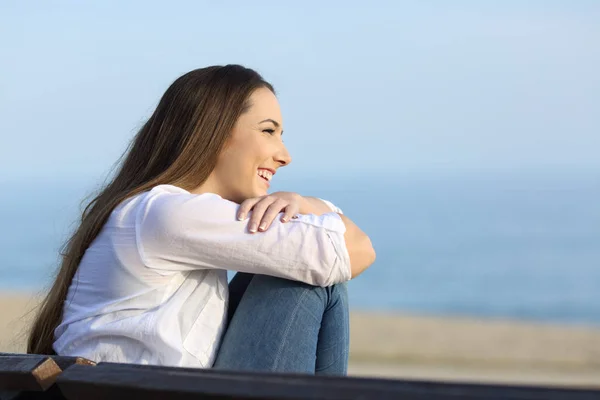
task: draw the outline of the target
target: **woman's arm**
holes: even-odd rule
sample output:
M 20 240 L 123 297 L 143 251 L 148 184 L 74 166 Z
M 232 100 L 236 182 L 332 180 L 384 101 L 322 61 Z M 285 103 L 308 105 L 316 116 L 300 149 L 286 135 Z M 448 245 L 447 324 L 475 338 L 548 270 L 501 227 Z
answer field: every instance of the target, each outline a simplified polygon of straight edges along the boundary
M 332 212 L 336 212 L 341 213 L 341 210 L 331 203 L 319 198 L 313 197 L 309 197 L 303 196 L 302 198 L 304 203 L 300 209 L 300 213 L 305 214 L 312 214 L 321 215 Z
M 369 237 L 352 221 L 346 216 L 342 214 L 339 214 L 346 227 L 346 231 L 344 235 L 346 246 L 348 250 L 350 260 L 351 272 L 351 277 L 354 278 L 359 275 L 375 262 L 376 254 Z
M 300 213 L 321 215 L 335 211 L 339 214 L 347 230 L 344 235 L 345 243 L 349 253 L 352 279 L 356 277 L 373 264 L 376 258 L 376 254 L 369 237 L 349 218 L 341 213 L 341 210 L 334 205 L 321 199 L 312 197 L 303 197 L 303 202 L 300 208 Z
M 259 231 L 268 231 L 272 223 L 281 212 L 285 209 L 285 217 L 289 217 L 297 212 L 302 215 L 320 216 L 335 213 L 339 215 L 345 227 L 344 240 L 350 259 L 351 277 L 356 277 L 371 265 L 375 261 L 376 255 L 369 237 L 355 224 L 347 217 L 343 216 L 342 210 L 330 202 L 325 200 L 313 197 L 305 197 L 293 192 L 276 192 L 270 195 L 246 200 L 240 207 L 239 214 L 242 220 L 252 210 L 249 225 L 251 231 L 260 225 Z
M 154 191 L 147 195 L 144 201 L 138 205 L 136 227 L 138 250 L 144 264 L 162 274 L 199 269 L 223 269 L 274 276 L 300 281 L 317 286 L 328 286 L 351 279 L 353 269 L 345 240 L 346 225 L 338 214 L 331 212 L 320 216 L 315 214 L 301 215 L 284 223 L 277 217 L 266 231 L 250 233 L 247 220 L 237 220 L 236 215 L 239 205 L 214 194 L 204 194 L 200 195 Z

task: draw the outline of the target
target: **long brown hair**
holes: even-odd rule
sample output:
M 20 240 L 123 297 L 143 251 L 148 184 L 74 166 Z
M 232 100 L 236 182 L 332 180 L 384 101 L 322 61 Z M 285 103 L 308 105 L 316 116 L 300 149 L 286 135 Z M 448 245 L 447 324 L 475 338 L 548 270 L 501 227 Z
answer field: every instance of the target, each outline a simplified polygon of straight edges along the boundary
M 80 224 L 63 248 L 61 265 L 52 287 L 41 304 L 28 337 L 27 353 L 53 354 L 54 331 L 62 320 L 64 303 L 74 276 L 85 251 L 96 237 L 116 206 L 124 200 L 161 184 L 173 184 L 189 191 L 201 185 L 211 173 L 236 121 L 250 107 L 249 98 L 254 90 L 265 87 L 274 92 L 274 88 L 255 71 L 238 65 L 210 67 L 194 70 L 175 80 L 163 95 L 156 109 L 134 138 L 123 157 L 123 161 L 112 180 L 83 210 Z

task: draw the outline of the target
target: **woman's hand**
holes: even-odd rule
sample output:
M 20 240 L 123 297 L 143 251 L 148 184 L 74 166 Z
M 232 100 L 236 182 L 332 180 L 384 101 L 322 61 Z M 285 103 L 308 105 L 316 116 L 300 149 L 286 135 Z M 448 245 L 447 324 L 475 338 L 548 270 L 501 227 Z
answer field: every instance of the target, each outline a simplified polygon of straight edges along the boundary
M 292 192 L 276 192 L 269 195 L 247 199 L 240 206 L 237 216 L 238 220 L 244 220 L 250 211 L 253 211 L 249 222 L 248 229 L 251 233 L 267 230 L 279 213 L 284 212 L 281 221 L 285 223 L 299 213 L 305 199 L 301 195 Z

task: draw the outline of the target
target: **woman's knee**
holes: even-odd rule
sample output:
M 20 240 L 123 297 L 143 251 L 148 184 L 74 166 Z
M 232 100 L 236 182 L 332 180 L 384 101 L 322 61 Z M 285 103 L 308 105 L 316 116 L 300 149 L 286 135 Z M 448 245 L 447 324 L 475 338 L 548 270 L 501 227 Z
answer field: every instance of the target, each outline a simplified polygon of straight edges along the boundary
M 342 282 L 331 286 L 327 288 L 329 292 L 329 305 L 339 305 L 345 308 L 348 308 L 348 291 L 346 282 Z
M 315 286 L 303 282 L 290 280 L 266 275 L 255 275 L 252 281 L 252 285 L 260 288 L 260 291 L 275 290 L 280 290 L 284 292 L 302 293 L 300 297 L 304 302 L 314 302 L 316 297 L 320 300 L 325 308 L 337 303 L 341 302 L 347 307 L 348 302 L 347 285 L 345 282 L 336 284 L 326 287 Z

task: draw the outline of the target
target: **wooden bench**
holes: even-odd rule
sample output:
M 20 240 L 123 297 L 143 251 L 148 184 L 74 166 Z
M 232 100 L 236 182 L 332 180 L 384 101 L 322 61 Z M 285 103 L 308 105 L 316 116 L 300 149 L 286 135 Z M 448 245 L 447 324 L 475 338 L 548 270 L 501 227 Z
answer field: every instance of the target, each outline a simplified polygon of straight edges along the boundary
M 449 383 L 409 380 L 378 379 L 349 377 L 328 377 L 293 374 L 276 374 L 240 372 L 109 363 L 95 364 L 80 358 L 0 353 L 0 399 L 86 399 L 130 400 L 140 398 L 147 400 L 158 399 L 180 400 L 195 399 L 384 399 L 454 399 L 472 399 L 569 400 L 600 399 L 600 387 L 575 389 L 527 386 L 493 385 L 469 383 Z
M 56 388 L 54 384 L 57 378 L 64 370 L 73 365 L 77 364 L 87 366 L 95 365 L 96 364 L 86 359 L 75 357 L 68 357 L 22 354 L 0 353 L 0 400 L 9 399 L 62 398 Z

